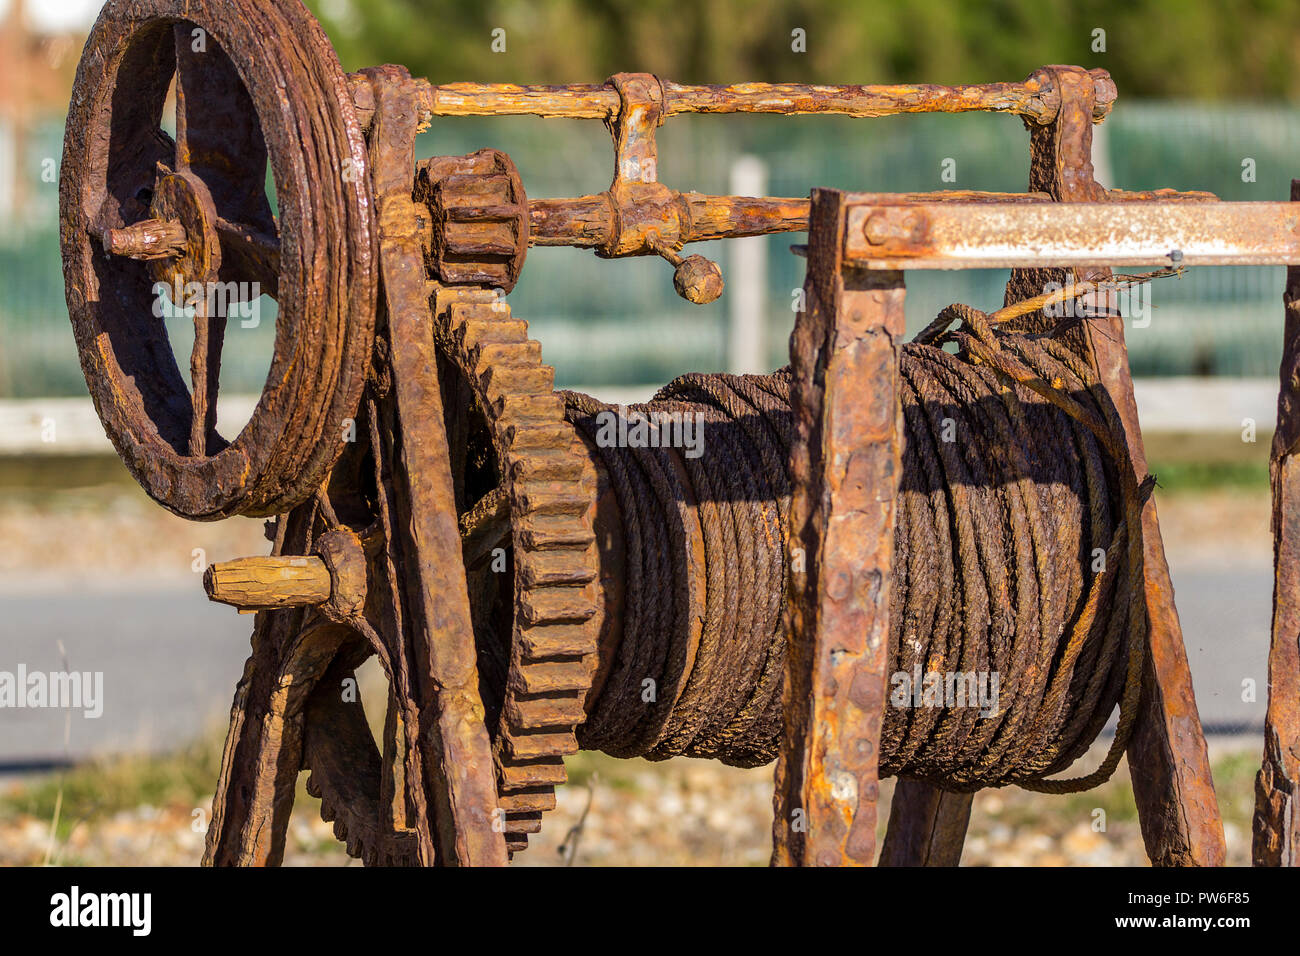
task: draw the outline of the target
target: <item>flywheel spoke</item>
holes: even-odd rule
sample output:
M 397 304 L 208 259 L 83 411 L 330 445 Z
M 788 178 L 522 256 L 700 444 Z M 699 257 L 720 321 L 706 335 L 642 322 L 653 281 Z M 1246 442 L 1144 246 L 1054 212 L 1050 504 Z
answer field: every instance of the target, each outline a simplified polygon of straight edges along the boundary
M 178 168 L 188 168 L 204 182 L 212 196 L 218 217 L 215 223 L 222 247 L 221 280 L 228 283 L 255 283 L 261 288 L 228 290 L 228 297 L 237 301 L 257 298 L 256 293 L 278 294 L 280 255 L 278 227 L 266 194 L 268 154 L 254 104 L 233 64 L 212 38 L 184 22 L 174 27 L 176 62 L 176 161 Z
M 202 457 L 208 454 L 208 435 L 215 431 L 220 364 L 226 324 L 225 316 L 211 315 L 208 301 L 205 296 L 196 303 L 194 318 L 194 341 L 191 357 L 192 415 L 189 449 L 191 457 Z

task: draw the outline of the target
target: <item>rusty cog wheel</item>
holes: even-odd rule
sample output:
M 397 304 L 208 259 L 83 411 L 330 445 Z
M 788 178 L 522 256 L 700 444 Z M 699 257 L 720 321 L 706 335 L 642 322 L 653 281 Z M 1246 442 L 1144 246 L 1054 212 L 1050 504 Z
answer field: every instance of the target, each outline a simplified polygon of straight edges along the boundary
M 596 471 L 580 439 L 564 418 L 564 399 L 553 391 L 553 369 L 541 362 L 540 344 L 528 338 L 527 323 L 512 316 L 508 306 L 491 291 L 439 288 L 434 297 L 435 329 L 441 354 L 453 471 L 458 478 L 466 562 L 479 651 L 480 685 L 494 742 L 499 798 L 509 850 L 516 852 L 527 846 L 527 833 L 539 831 L 542 813 L 555 807 L 555 786 L 566 781 L 563 757 L 578 751 L 574 730 L 585 718 L 584 702 L 592 682 L 599 623 L 596 614 L 597 559 L 592 525 L 596 496 Z
M 344 703 L 337 691 L 340 682 L 349 678 L 356 680 L 351 661 L 339 658 L 309 696 L 305 710 L 304 763 L 309 771 L 305 785 L 307 792 L 321 801 L 320 811 L 323 821 L 333 824 L 334 835 L 345 847 L 348 854 L 369 866 L 413 866 L 418 861 L 415 832 L 396 818 L 391 803 L 394 793 L 392 747 L 401 738 L 394 720 L 399 707 L 390 694 L 384 737 L 384 752 L 380 753 L 360 705 Z M 387 796 L 391 804 L 385 813 L 383 802 Z
M 527 834 L 539 831 L 543 813 L 556 805 L 555 787 L 567 780 L 563 757 L 578 752 L 575 729 L 585 718 L 585 699 L 591 687 L 599 625 L 595 587 L 597 560 L 593 529 L 597 474 L 583 443 L 565 419 L 563 399 L 553 391 L 553 370 L 541 362 L 540 346 L 497 296 L 485 290 L 439 288 L 434 301 L 436 339 L 480 673 L 480 691 L 494 748 L 501 824 L 511 853 L 527 847 Z M 362 707 L 341 700 L 337 689 L 375 646 L 354 632 L 354 641 L 313 688 L 304 707 L 303 751 L 310 793 L 320 799 L 322 815 L 351 855 L 370 865 L 403 865 L 415 859 L 414 837 L 401 796 L 400 768 L 404 766 L 403 709 L 389 686 L 388 714 L 382 735 L 372 734 Z

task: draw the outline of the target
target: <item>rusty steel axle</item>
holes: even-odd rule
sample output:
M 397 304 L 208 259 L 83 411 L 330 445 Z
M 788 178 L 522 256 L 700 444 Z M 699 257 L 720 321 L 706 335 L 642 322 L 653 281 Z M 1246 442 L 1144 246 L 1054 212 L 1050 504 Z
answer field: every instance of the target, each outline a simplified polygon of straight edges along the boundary
M 725 85 L 684 85 L 653 77 L 652 93 L 666 116 L 694 113 L 836 114 L 857 117 L 878 117 L 907 113 L 989 111 L 1005 112 L 1026 117 L 1041 125 L 1052 121 L 1060 107 L 1060 91 L 1052 85 L 1050 74 L 1036 74 L 1024 82 L 954 86 L 920 85 L 824 85 L 757 83 Z M 549 86 L 479 83 L 430 84 L 427 80 L 416 80 L 422 122 L 437 116 L 525 115 L 558 118 L 610 120 L 618 115 L 622 102 L 614 83 Z M 1094 70 L 1096 86 L 1095 120 L 1103 119 L 1113 103 L 1117 92 L 1107 73 Z M 364 126 L 369 122 L 370 97 L 363 88 L 357 90 L 358 115 Z

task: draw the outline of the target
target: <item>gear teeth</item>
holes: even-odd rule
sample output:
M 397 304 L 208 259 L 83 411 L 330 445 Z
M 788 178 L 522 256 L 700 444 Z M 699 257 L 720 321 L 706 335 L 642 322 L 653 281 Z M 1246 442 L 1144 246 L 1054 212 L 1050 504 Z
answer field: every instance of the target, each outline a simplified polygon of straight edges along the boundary
M 550 451 L 563 451 L 569 447 L 569 442 L 572 437 L 572 427 L 566 423 L 541 425 L 524 423 L 517 423 L 504 428 L 506 443 L 511 449 L 520 453 L 530 453 Z
M 589 586 L 579 587 L 547 587 L 526 592 L 518 598 L 518 619 L 524 627 L 552 623 L 579 623 L 590 619 L 595 613 L 593 588 Z
M 556 420 L 557 415 L 562 419 L 564 412 L 564 401 L 558 394 L 551 393 L 544 395 L 515 395 L 504 397 L 498 400 L 493 410 L 498 421 L 505 425 L 543 425 Z
M 568 585 L 579 586 L 595 581 L 596 571 L 569 551 L 539 551 L 523 553 L 519 569 L 520 577 L 529 588 Z
M 596 476 L 582 444 L 564 418 L 564 399 L 554 392 L 554 371 L 541 363 L 541 346 L 529 337 L 526 323 L 513 317 L 507 305 L 488 290 L 448 289 L 433 283 L 430 287 L 440 340 L 473 387 L 494 439 L 499 467 L 510 505 L 515 574 L 515 623 L 510 662 L 495 748 L 499 777 L 499 807 L 505 811 L 507 848 L 514 854 L 528 846 L 525 834 L 539 832 L 542 813 L 555 807 L 554 787 L 566 781 L 563 757 L 578 751 L 574 730 L 585 718 L 584 699 L 591 686 L 592 668 L 587 658 L 596 651 L 596 552 L 590 515 L 596 497 Z
M 513 854 L 527 849 L 528 841 L 526 836 L 506 833 L 506 846 L 509 853 Z
M 505 344 L 527 340 L 527 323 L 520 320 L 490 320 L 472 319 L 464 323 L 457 331 L 458 344 L 470 351 L 487 344 Z
M 580 659 L 571 661 L 537 661 L 524 663 L 511 677 L 518 680 L 517 688 L 519 692 L 530 695 L 549 694 L 570 694 L 584 692 L 590 687 L 590 671 L 585 661 Z
M 507 705 L 507 718 L 512 726 L 525 730 L 536 730 L 560 727 L 572 727 L 583 722 L 585 715 L 582 696 L 576 695 L 568 699 L 549 696 L 534 699 L 514 698 Z
M 522 343 L 486 343 L 468 352 L 475 365 L 516 365 L 520 366 L 540 364 L 541 356 L 540 344 L 534 340 L 529 340 Z
M 577 657 L 591 654 L 596 651 L 596 643 L 586 624 L 568 625 L 550 625 L 522 628 L 518 633 L 524 658 L 531 660 L 555 657 Z
M 576 550 L 595 546 L 595 533 L 584 525 L 577 525 L 566 515 L 530 515 L 521 519 L 517 539 L 527 551 L 536 551 L 570 549 Z
M 531 834 L 540 832 L 542 813 L 538 812 L 506 812 L 505 831 L 511 834 Z
M 525 760 L 520 758 L 508 757 L 501 759 L 499 768 L 504 791 L 509 792 L 540 787 L 553 787 L 564 783 L 567 779 L 563 760 L 558 756 L 536 760 Z
M 534 759 L 553 755 L 568 756 L 578 753 L 576 738 L 572 731 L 555 733 L 547 732 L 523 732 L 516 734 L 508 730 L 503 734 L 507 749 L 512 757 L 523 760 Z
M 502 809 L 508 812 L 545 812 L 556 808 L 556 797 L 554 789 L 550 787 L 540 787 L 501 794 L 499 805 Z
M 586 513 L 590 498 L 567 489 L 557 489 L 553 483 L 526 482 L 516 487 L 511 497 L 513 503 L 524 513 L 532 515 L 562 515 L 579 517 Z
M 566 484 L 580 481 L 584 473 L 582 464 L 572 456 L 564 453 L 547 451 L 535 454 L 527 458 L 517 459 L 511 466 L 511 477 L 513 481 L 526 483 L 539 482 L 562 482 Z
M 552 392 L 554 387 L 554 373 L 551 367 L 542 365 L 533 367 L 501 366 L 488 369 L 483 375 L 483 384 L 486 391 L 493 392 L 524 394 L 542 394 Z

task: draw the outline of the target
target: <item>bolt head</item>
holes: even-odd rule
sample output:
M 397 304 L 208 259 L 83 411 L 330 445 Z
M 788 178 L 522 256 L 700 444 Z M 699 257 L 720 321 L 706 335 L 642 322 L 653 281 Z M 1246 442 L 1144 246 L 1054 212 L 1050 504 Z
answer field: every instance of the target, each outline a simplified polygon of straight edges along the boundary
M 883 213 L 872 213 L 864 225 L 864 234 L 868 242 L 874 245 L 881 245 L 890 239 L 894 232 L 887 219 Z

